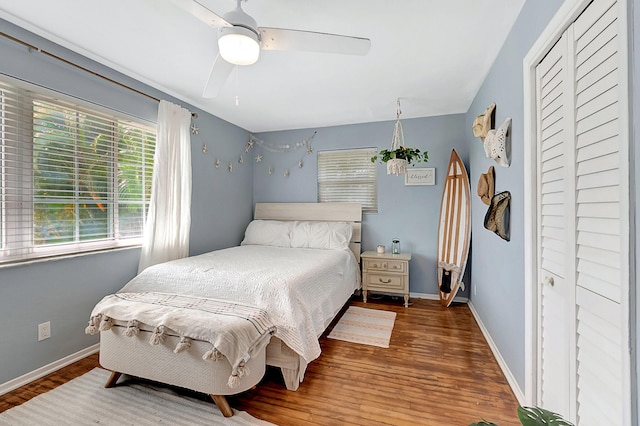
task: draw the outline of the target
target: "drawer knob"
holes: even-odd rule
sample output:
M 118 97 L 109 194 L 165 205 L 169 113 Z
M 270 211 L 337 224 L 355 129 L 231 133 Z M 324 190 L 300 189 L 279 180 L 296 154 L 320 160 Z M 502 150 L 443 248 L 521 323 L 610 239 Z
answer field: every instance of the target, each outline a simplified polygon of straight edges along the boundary
M 391 283 L 392 280 L 391 279 L 385 280 L 384 280 L 381 278 L 379 278 L 380 283 L 388 284 Z

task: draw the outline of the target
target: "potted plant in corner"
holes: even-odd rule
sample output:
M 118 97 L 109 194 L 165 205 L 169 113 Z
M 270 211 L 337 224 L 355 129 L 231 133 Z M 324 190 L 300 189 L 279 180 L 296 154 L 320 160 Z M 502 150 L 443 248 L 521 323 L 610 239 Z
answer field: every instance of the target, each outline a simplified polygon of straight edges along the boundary
M 565 420 L 559 415 L 553 412 L 537 407 L 531 407 L 519 406 L 517 412 L 520 423 L 524 426 L 543 426 L 547 425 L 554 426 L 574 426 L 573 424 Z M 472 424 L 468 426 L 498 426 L 497 424 L 483 420 Z
M 412 148 L 407 148 L 404 143 L 404 139 L 402 127 L 400 120 L 401 111 L 399 97 L 397 103 L 397 119 L 395 124 L 391 150 L 384 149 L 370 159 L 374 164 L 380 156 L 380 161 L 387 164 L 387 174 L 406 174 L 406 166 L 423 161 L 428 162 L 428 152 L 421 153 L 420 149 Z

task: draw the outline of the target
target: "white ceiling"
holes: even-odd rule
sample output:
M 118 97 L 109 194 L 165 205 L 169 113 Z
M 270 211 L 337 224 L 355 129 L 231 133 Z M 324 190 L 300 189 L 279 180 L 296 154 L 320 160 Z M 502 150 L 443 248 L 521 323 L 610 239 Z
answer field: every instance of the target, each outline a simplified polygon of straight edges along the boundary
M 217 30 L 202 23 L 169 0 L 0 0 L 0 17 L 141 81 L 252 132 L 319 127 L 395 119 L 397 97 L 401 100 L 403 119 L 466 112 L 500 49 L 525 0 L 250 0 L 242 6 L 261 26 L 285 28 L 367 37 L 371 40 L 371 49 L 366 56 L 284 51 L 263 51 L 257 64 L 234 69 L 217 99 L 203 99 L 201 94 L 217 51 Z M 220 16 L 235 7 L 235 0 L 198 0 Z

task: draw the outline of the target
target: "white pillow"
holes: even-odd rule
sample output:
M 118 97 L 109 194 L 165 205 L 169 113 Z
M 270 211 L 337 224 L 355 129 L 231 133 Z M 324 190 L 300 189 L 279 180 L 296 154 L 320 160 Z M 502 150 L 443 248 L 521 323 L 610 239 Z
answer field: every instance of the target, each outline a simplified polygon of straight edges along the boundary
M 352 228 L 351 224 L 344 222 L 296 222 L 293 227 L 291 234 L 291 247 L 298 248 L 333 249 L 341 249 L 348 248 L 352 235 Z
M 291 221 L 259 220 L 253 220 L 246 228 L 244 239 L 240 245 L 262 245 L 284 247 L 291 247 L 291 231 L 295 223 Z

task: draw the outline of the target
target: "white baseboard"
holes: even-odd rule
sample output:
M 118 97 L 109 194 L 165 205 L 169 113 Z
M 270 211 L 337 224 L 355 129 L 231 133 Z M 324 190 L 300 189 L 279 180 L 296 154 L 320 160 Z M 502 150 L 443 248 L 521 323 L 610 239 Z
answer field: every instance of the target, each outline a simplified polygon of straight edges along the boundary
M 96 344 L 70 355 L 46 365 L 31 372 L 16 378 L 0 385 L 0 395 L 3 395 L 9 392 L 55 371 L 72 363 L 82 359 L 99 351 L 99 343 Z
M 499 351 L 497 346 L 486 328 L 471 301 L 468 301 L 468 305 L 491 350 L 503 373 L 520 405 L 526 405 L 525 402 L 526 401 L 524 393 L 520 388 L 515 378 L 511 372 L 507 364 Z
M 410 297 L 421 299 L 436 300 L 440 300 L 439 295 L 437 294 L 433 294 L 415 293 L 411 292 L 413 293 L 410 293 Z M 468 298 L 466 297 L 455 296 L 453 300 L 455 302 L 464 303 L 468 303 Z

